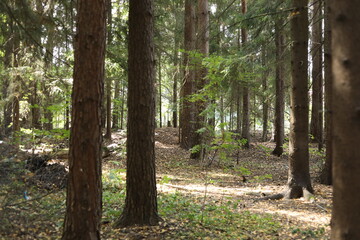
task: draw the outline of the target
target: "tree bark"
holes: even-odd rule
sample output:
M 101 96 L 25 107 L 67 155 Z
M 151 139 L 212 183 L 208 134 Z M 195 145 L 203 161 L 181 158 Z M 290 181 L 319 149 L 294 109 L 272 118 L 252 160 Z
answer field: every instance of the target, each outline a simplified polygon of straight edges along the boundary
M 74 72 L 74 78 L 72 98 L 72 118 L 69 157 L 69 175 L 67 189 L 66 213 L 65 218 L 62 239 L 100 239 L 101 210 L 102 200 L 101 165 L 101 145 L 102 141 L 101 122 L 101 109 L 103 96 L 105 51 L 106 37 L 105 38 L 106 26 L 105 0 L 79 0 L 77 7 L 77 32 L 74 47 L 75 51 Z
M 128 51 L 129 57 L 128 64 L 129 68 L 128 79 L 128 109 L 127 142 L 127 167 L 126 190 L 126 197 L 124 209 L 121 216 L 114 225 L 117 227 L 136 225 L 157 225 L 160 219 L 157 212 L 157 197 L 155 167 L 154 135 L 155 123 L 155 89 L 154 85 L 155 77 L 155 65 L 153 39 L 153 0 L 130 0 L 129 11 L 129 40 Z
M 272 153 L 274 155 L 279 157 L 283 154 L 284 132 L 284 119 L 285 97 L 285 82 L 284 78 L 285 74 L 284 66 L 285 44 L 284 35 L 282 30 L 283 24 L 283 19 L 278 19 L 275 24 L 275 34 L 276 56 L 276 71 L 275 75 L 276 87 L 276 94 L 275 99 L 276 97 L 275 108 L 275 132 L 274 139 L 276 144 L 275 148 Z
M 322 2 L 317 0 L 312 0 L 313 8 L 313 12 L 312 37 L 311 35 L 312 42 L 312 46 L 311 50 L 312 54 L 312 103 L 311 116 L 310 133 L 312 136 L 314 142 L 318 143 L 319 150 L 323 149 L 323 85 L 322 62 L 323 62 L 322 53 Z
M 291 37 L 293 41 L 291 52 L 291 67 L 292 81 L 291 85 L 292 89 L 291 100 L 291 115 L 290 128 L 289 151 L 289 171 L 287 189 L 285 192 L 285 198 L 298 198 L 303 197 L 308 198 L 310 194 L 314 192 L 311 183 L 309 169 L 308 128 L 309 124 L 308 87 L 308 50 L 308 23 L 307 0 L 293 0 L 292 3 L 293 8 L 295 9 L 290 20 L 291 24 Z
M 263 122 L 262 127 L 263 127 L 262 134 L 262 140 L 263 142 L 267 141 L 268 137 L 268 129 L 269 109 L 269 103 L 267 94 L 268 88 L 267 77 L 268 79 L 268 72 L 266 69 L 262 74 L 262 88 L 263 92 L 262 101 L 262 113 L 263 117 L 262 118 Z M 261 57 L 262 65 L 265 66 L 266 66 L 266 52 L 265 43 L 262 47 Z
M 197 37 L 197 49 L 202 56 L 202 58 L 208 57 L 209 51 L 209 11 L 208 0 L 198 0 L 198 11 L 197 18 L 198 16 Z M 204 157 L 205 149 L 203 145 L 206 143 L 206 139 L 208 134 L 207 131 L 208 130 L 199 132 L 199 130 L 205 127 L 206 119 L 204 112 L 207 106 L 207 99 L 200 99 L 195 102 L 195 124 L 194 141 L 194 145 L 200 145 L 200 151 L 192 152 L 190 158 L 198 160 L 202 160 Z M 206 84 L 206 76 L 207 72 L 206 68 L 201 65 L 201 58 L 195 67 L 197 72 L 195 82 L 195 93 L 199 93 L 203 89 Z
M 332 133 L 333 129 L 332 124 L 332 87 L 333 83 L 332 76 L 331 51 L 331 31 L 329 15 L 330 10 L 329 9 L 329 0 L 324 0 L 324 23 L 325 27 L 324 32 L 324 63 L 325 85 L 325 131 L 326 135 L 325 139 L 326 149 L 325 163 L 321 172 L 320 177 L 320 181 L 322 184 L 331 185 L 332 183 Z
M 250 147 L 250 97 L 249 88 L 245 82 L 245 86 L 243 88 L 243 105 L 242 118 L 243 116 L 242 123 L 242 139 L 246 139 L 246 143 L 244 145 L 245 149 Z M 243 46 L 247 41 L 247 31 L 244 27 L 241 30 L 241 40 Z M 247 4 L 246 0 L 241 0 L 241 2 L 242 14 L 246 14 L 247 10 Z
M 331 11 L 332 45 L 333 86 L 332 90 L 333 130 L 333 194 L 332 224 L 331 239 L 338 240 L 360 239 L 360 223 L 359 219 L 360 207 L 360 194 L 358 182 L 360 181 L 360 167 L 359 163 L 360 155 L 360 150 L 359 146 L 360 138 L 360 104 L 359 100 L 360 92 L 360 84 L 359 80 L 360 72 L 360 48 L 359 44 L 360 32 L 354 30 L 360 28 L 360 17 L 359 13 L 360 5 L 359 1 L 330 1 Z
M 185 49 L 184 58 L 184 76 L 183 81 L 180 92 L 181 96 L 181 103 L 180 126 L 180 146 L 185 149 L 190 149 L 195 145 L 193 140 L 194 126 L 194 104 L 188 100 L 188 97 L 194 93 L 194 72 L 192 60 L 188 52 L 195 50 L 195 24 L 196 20 L 194 0 L 185 0 L 185 14 L 184 37 L 184 45 Z

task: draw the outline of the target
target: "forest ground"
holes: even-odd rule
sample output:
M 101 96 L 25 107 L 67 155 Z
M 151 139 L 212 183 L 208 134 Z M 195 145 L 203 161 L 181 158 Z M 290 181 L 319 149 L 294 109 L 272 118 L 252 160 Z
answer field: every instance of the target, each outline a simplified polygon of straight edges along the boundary
M 293 200 L 257 200 L 262 197 L 281 192 L 287 180 L 288 163 L 286 154 L 279 158 L 269 154 L 275 145 L 271 142 L 258 142 L 256 135 L 250 149 L 225 149 L 209 153 L 209 158 L 202 163 L 195 163 L 189 159 L 189 152 L 179 147 L 177 128 L 161 128 L 156 130 L 156 154 L 159 212 L 163 220 L 159 226 L 113 229 L 112 223 L 120 215 L 125 196 L 125 163 L 124 152 L 126 139 L 123 131 L 114 132 L 111 141 L 105 141 L 103 168 L 103 205 L 102 238 L 107 239 L 312 239 L 329 239 L 332 191 L 330 187 L 319 184 L 317 179 L 320 169 L 322 155 L 311 147 L 310 167 L 315 196 L 308 201 L 303 199 Z M 23 151 L 18 152 L 5 142 L 0 143 L 0 239 L 60 239 L 62 224 L 65 209 L 64 170 L 67 165 L 65 144 L 56 142 L 51 146 L 47 140 L 40 140 L 33 149 L 41 154 L 48 151 L 47 168 L 42 168 L 32 172 L 25 163 L 25 159 L 32 159 L 30 153 Z M 208 165 L 210 159 L 212 163 Z

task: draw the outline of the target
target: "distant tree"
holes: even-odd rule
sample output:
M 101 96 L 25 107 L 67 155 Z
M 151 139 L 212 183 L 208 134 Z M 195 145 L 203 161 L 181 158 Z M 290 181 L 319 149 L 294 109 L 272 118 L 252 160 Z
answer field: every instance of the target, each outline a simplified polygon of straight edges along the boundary
M 332 43 L 333 87 L 332 97 L 333 135 L 333 194 L 332 225 L 331 240 L 360 239 L 360 223 L 359 219 L 360 205 L 360 190 L 358 182 L 360 181 L 360 169 L 359 165 L 360 153 L 359 145 L 360 139 L 360 83 L 359 79 L 360 73 L 360 31 L 353 31 L 360 28 L 360 1 L 342 0 L 344 1 L 330 1 L 331 13 Z
M 280 156 L 283 154 L 284 132 L 284 121 L 285 99 L 285 78 L 284 80 L 285 74 L 284 66 L 285 44 L 285 38 L 283 32 L 283 19 L 278 19 L 275 24 L 275 35 L 276 57 L 275 84 L 276 85 L 275 115 L 275 134 L 274 139 L 276 144 L 275 148 L 271 153 L 276 156 Z
M 157 225 L 160 219 L 157 210 L 157 196 L 155 170 L 154 136 L 155 120 L 155 90 L 154 86 L 155 70 L 155 65 L 153 39 L 153 0 L 130 0 L 129 4 L 129 39 L 128 52 L 129 56 L 128 65 L 128 114 L 127 137 L 127 163 L 126 196 L 125 205 L 120 218 L 116 221 L 115 226 L 117 227 L 133 225 Z
M 247 141 L 244 146 L 247 148 L 251 147 L 250 146 L 250 97 L 249 88 L 246 84 L 242 89 L 243 95 L 243 101 L 242 118 L 243 116 L 242 123 L 242 132 L 241 136 L 242 138 L 247 140 Z M 248 36 L 247 31 L 247 29 L 243 28 L 241 30 L 241 43 L 244 45 L 247 41 Z M 242 14 L 246 14 L 247 10 L 247 1 L 245 0 L 241 0 L 241 4 Z
M 322 150 L 323 144 L 323 72 L 323 65 L 322 48 L 323 44 L 322 37 L 322 1 L 316 0 L 312 0 L 313 9 L 312 19 L 313 17 L 312 28 L 312 34 L 311 39 L 312 44 L 311 48 L 312 60 L 312 103 L 311 114 L 310 133 L 312 136 L 314 142 L 318 143 L 318 148 Z
M 104 66 L 106 35 L 105 37 L 106 26 L 105 0 L 78 0 L 77 11 L 77 35 L 74 46 L 75 51 L 74 70 L 73 77 L 74 79 L 72 97 L 72 118 L 69 157 L 69 176 L 67 190 L 66 212 L 62 239 L 100 239 L 100 229 L 102 194 L 101 171 L 101 145 L 102 141 L 101 122 L 101 110 L 103 94 L 104 76 Z
M 330 0 L 325 0 L 324 3 L 324 69 L 325 91 L 325 140 L 326 150 L 325 163 L 321 172 L 320 179 L 321 184 L 331 185 L 332 183 L 332 128 L 332 87 L 333 83 L 332 76 L 331 51 L 331 32 L 329 12 L 330 12 L 329 8 L 330 8 L 329 4 Z

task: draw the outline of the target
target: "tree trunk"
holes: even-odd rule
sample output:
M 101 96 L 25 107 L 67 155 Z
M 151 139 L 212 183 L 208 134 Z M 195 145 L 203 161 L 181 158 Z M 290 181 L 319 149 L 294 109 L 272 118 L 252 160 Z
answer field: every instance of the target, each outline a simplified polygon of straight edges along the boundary
M 325 85 L 325 128 L 326 136 L 325 140 L 326 146 L 326 152 L 325 163 L 321 172 L 320 177 L 320 181 L 322 184 L 331 185 L 332 183 L 332 133 L 333 129 L 332 124 L 332 84 L 333 86 L 332 79 L 332 75 L 331 52 L 331 31 L 329 15 L 329 0 L 324 0 L 324 23 L 325 27 L 324 34 L 324 55 L 325 59 L 324 63 Z
M 174 67 L 173 88 L 172 109 L 172 124 L 174 128 L 178 127 L 178 99 L 178 91 L 179 71 L 179 50 L 180 44 L 178 35 L 176 30 L 175 28 L 174 35 L 175 42 L 174 46 L 173 61 Z M 174 13 L 175 20 L 175 27 L 177 28 L 179 24 L 178 23 L 178 17 L 176 13 L 176 11 L 179 7 L 179 3 L 175 2 L 174 3 L 175 15 Z
M 308 74 L 307 70 L 308 66 L 308 25 L 307 0 L 293 0 L 292 8 L 296 9 L 291 18 L 291 36 L 293 43 L 291 50 L 291 65 L 292 81 L 291 85 L 292 89 L 291 100 L 291 115 L 290 128 L 289 151 L 289 172 L 287 189 L 285 193 L 285 198 L 298 198 L 303 197 L 308 198 L 310 193 L 313 193 L 313 189 L 311 183 L 309 169 L 308 128 L 309 124 L 308 120 L 309 116 L 308 108 Z
M 112 128 L 114 129 L 118 129 L 119 127 L 119 120 L 120 108 L 119 104 L 120 100 L 120 80 L 116 79 L 118 80 L 115 80 L 114 94 L 114 100 L 115 98 L 114 105 L 112 113 Z
M 358 182 L 360 181 L 360 169 L 359 165 L 360 153 L 359 143 L 360 141 L 360 107 L 359 103 L 360 89 L 360 84 L 359 80 L 360 72 L 359 64 L 360 58 L 360 48 L 359 44 L 360 32 L 354 30 L 360 28 L 360 17 L 359 12 L 360 6 L 360 2 L 356 1 L 333 1 L 330 3 L 331 11 L 332 45 L 333 84 L 332 92 L 333 128 L 333 187 L 334 191 L 333 196 L 332 224 L 331 239 L 337 240 L 354 239 L 360 239 L 360 223 L 359 218 L 360 206 L 359 204 L 360 194 Z
M 243 88 L 243 106 L 242 117 L 243 115 L 242 124 L 242 139 L 246 139 L 246 143 L 244 145 L 245 149 L 250 147 L 250 97 L 249 88 L 245 82 L 245 86 Z M 243 46 L 247 41 L 247 31 L 244 27 L 241 30 L 241 40 Z M 241 0 L 241 2 L 242 14 L 246 14 L 247 10 L 247 4 L 246 0 Z
M 322 60 L 323 62 L 322 55 L 322 2 L 317 0 L 312 0 L 313 8 L 313 14 L 312 37 L 312 50 L 311 48 L 312 56 L 312 105 L 311 116 L 310 133 L 312 136 L 314 142 L 318 143 L 319 151 L 323 146 L 323 87 Z
M 360 107 L 359 103 L 360 89 L 360 84 L 359 80 L 360 72 L 360 51 L 359 47 L 360 31 L 353 31 L 360 26 L 360 17 L 359 12 L 360 6 L 360 2 L 356 1 L 347 1 L 331 1 L 332 55 L 333 76 L 334 81 L 332 90 L 333 122 L 333 193 L 332 226 L 331 239 L 337 240 L 360 239 L 360 223 L 359 218 L 360 206 L 359 202 L 360 194 L 358 182 L 360 181 L 360 169 L 359 165 L 360 153 L 359 143 L 360 141 Z
M 104 136 L 105 139 L 111 139 L 111 125 L 112 121 L 111 116 L 112 116 L 111 105 L 111 86 L 112 82 L 110 78 L 106 79 L 106 132 Z
M 11 101 L 8 100 L 10 88 L 10 77 L 8 74 L 4 79 L 2 85 L 2 99 L 4 102 L 3 114 L 4 118 L 2 128 L 2 132 L 5 136 L 9 136 L 11 134 L 12 110 Z M 13 45 L 14 43 L 12 38 L 11 37 L 12 31 L 9 30 L 7 33 L 7 39 L 8 39 L 5 44 L 4 59 L 4 66 L 5 70 L 6 70 L 12 67 L 11 64 L 13 49 Z M 12 24 L 13 23 L 9 22 L 10 27 L 8 29 L 12 29 Z
M 159 53 L 158 62 L 158 85 L 157 83 L 158 89 L 158 103 L 159 121 L 159 127 L 162 128 L 162 82 L 161 65 L 161 53 Z
M 268 76 L 268 72 L 266 69 L 262 74 L 262 88 L 263 92 L 262 103 L 263 107 L 262 108 L 263 117 L 262 118 L 263 122 L 262 127 L 263 127 L 262 134 L 262 141 L 264 142 L 268 140 L 268 132 L 269 106 L 268 95 L 267 97 L 268 85 L 267 80 Z M 266 52 L 265 43 L 262 47 L 262 54 L 261 59 L 263 67 L 264 66 L 266 66 Z
M 192 60 L 190 57 L 189 52 L 195 50 L 195 24 L 196 20 L 194 0 L 185 0 L 185 15 L 184 38 L 184 45 L 185 49 L 184 58 L 184 65 L 183 63 L 185 69 L 184 74 L 184 79 L 181 88 L 181 103 L 180 126 L 181 129 L 180 134 L 180 146 L 185 149 L 190 149 L 195 145 L 193 140 L 194 126 L 194 104 L 188 100 L 188 97 L 194 93 L 194 73 Z
M 198 16 L 197 37 L 197 49 L 203 58 L 207 57 L 209 53 L 209 13 L 208 0 L 198 0 L 198 11 L 197 18 Z M 199 130 L 205 127 L 206 119 L 203 112 L 205 111 L 207 104 L 207 99 L 200 99 L 195 102 L 195 124 L 194 141 L 194 145 L 201 145 L 200 151 L 192 152 L 190 158 L 198 160 L 202 160 L 204 157 L 205 149 L 203 145 L 206 143 L 206 139 L 208 134 L 207 131 L 208 130 L 199 132 Z M 197 72 L 195 82 L 195 92 L 198 93 L 203 89 L 206 84 L 206 78 L 207 70 L 201 64 L 201 59 L 197 64 L 196 68 Z
M 284 35 L 282 30 L 283 24 L 283 20 L 280 19 L 275 22 L 275 34 L 276 56 L 276 74 L 275 79 L 276 83 L 276 87 L 275 118 L 275 132 L 274 139 L 276 144 L 275 148 L 272 153 L 274 155 L 279 157 L 283 154 L 284 132 L 284 119 L 285 97 L 285 84 L 284 75 L 285 77 L 284 64 L 285 46 Z
M 115 225 L 119 227 L 124 226 L 137 225 L 157 225 L 160 219 L 157 212 L 157 197 L 155 167 L 154 135 L 155 121 L 155 90 L 154 86 L 155 74 L 155 62 L 153 49 L 153 0 L 146 0 L 140 1 L 130 0 L 129 11 L 129 43 L 128 50 L 129 58 L 128 63 L 129 67 L 128 80 L 128 105 L 127 160 L 126 197 L 124 209 L 121 216 L 117 221 Z
M 101 122 L 101 109 L 103 96 L 104 74 L 105 47 L 106 41 L 105 37 L 106 27 L 105 0 L 78 0 L 77 17 L 77 35 L 74 46 L 75 52 L 74 57 L 74 77 L 72 101 L 72 116 L 71 133 L 69 155 L 69 175 L 67 189 L 67 195 L 66 212 L 62 239 L 100 239 L 101 210 L 102 200 L 101 165 L 101 145 L 102 141 Z

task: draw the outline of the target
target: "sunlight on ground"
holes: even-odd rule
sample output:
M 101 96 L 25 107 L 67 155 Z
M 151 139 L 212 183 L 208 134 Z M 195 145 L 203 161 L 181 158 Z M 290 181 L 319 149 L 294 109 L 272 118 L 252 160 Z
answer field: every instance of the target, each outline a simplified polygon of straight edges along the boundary
M 158 148 L 168 149 L 175 148 L 175 146 L 174 145 L 164 144 L 158 141 L 155 141 L 155 146 Z

